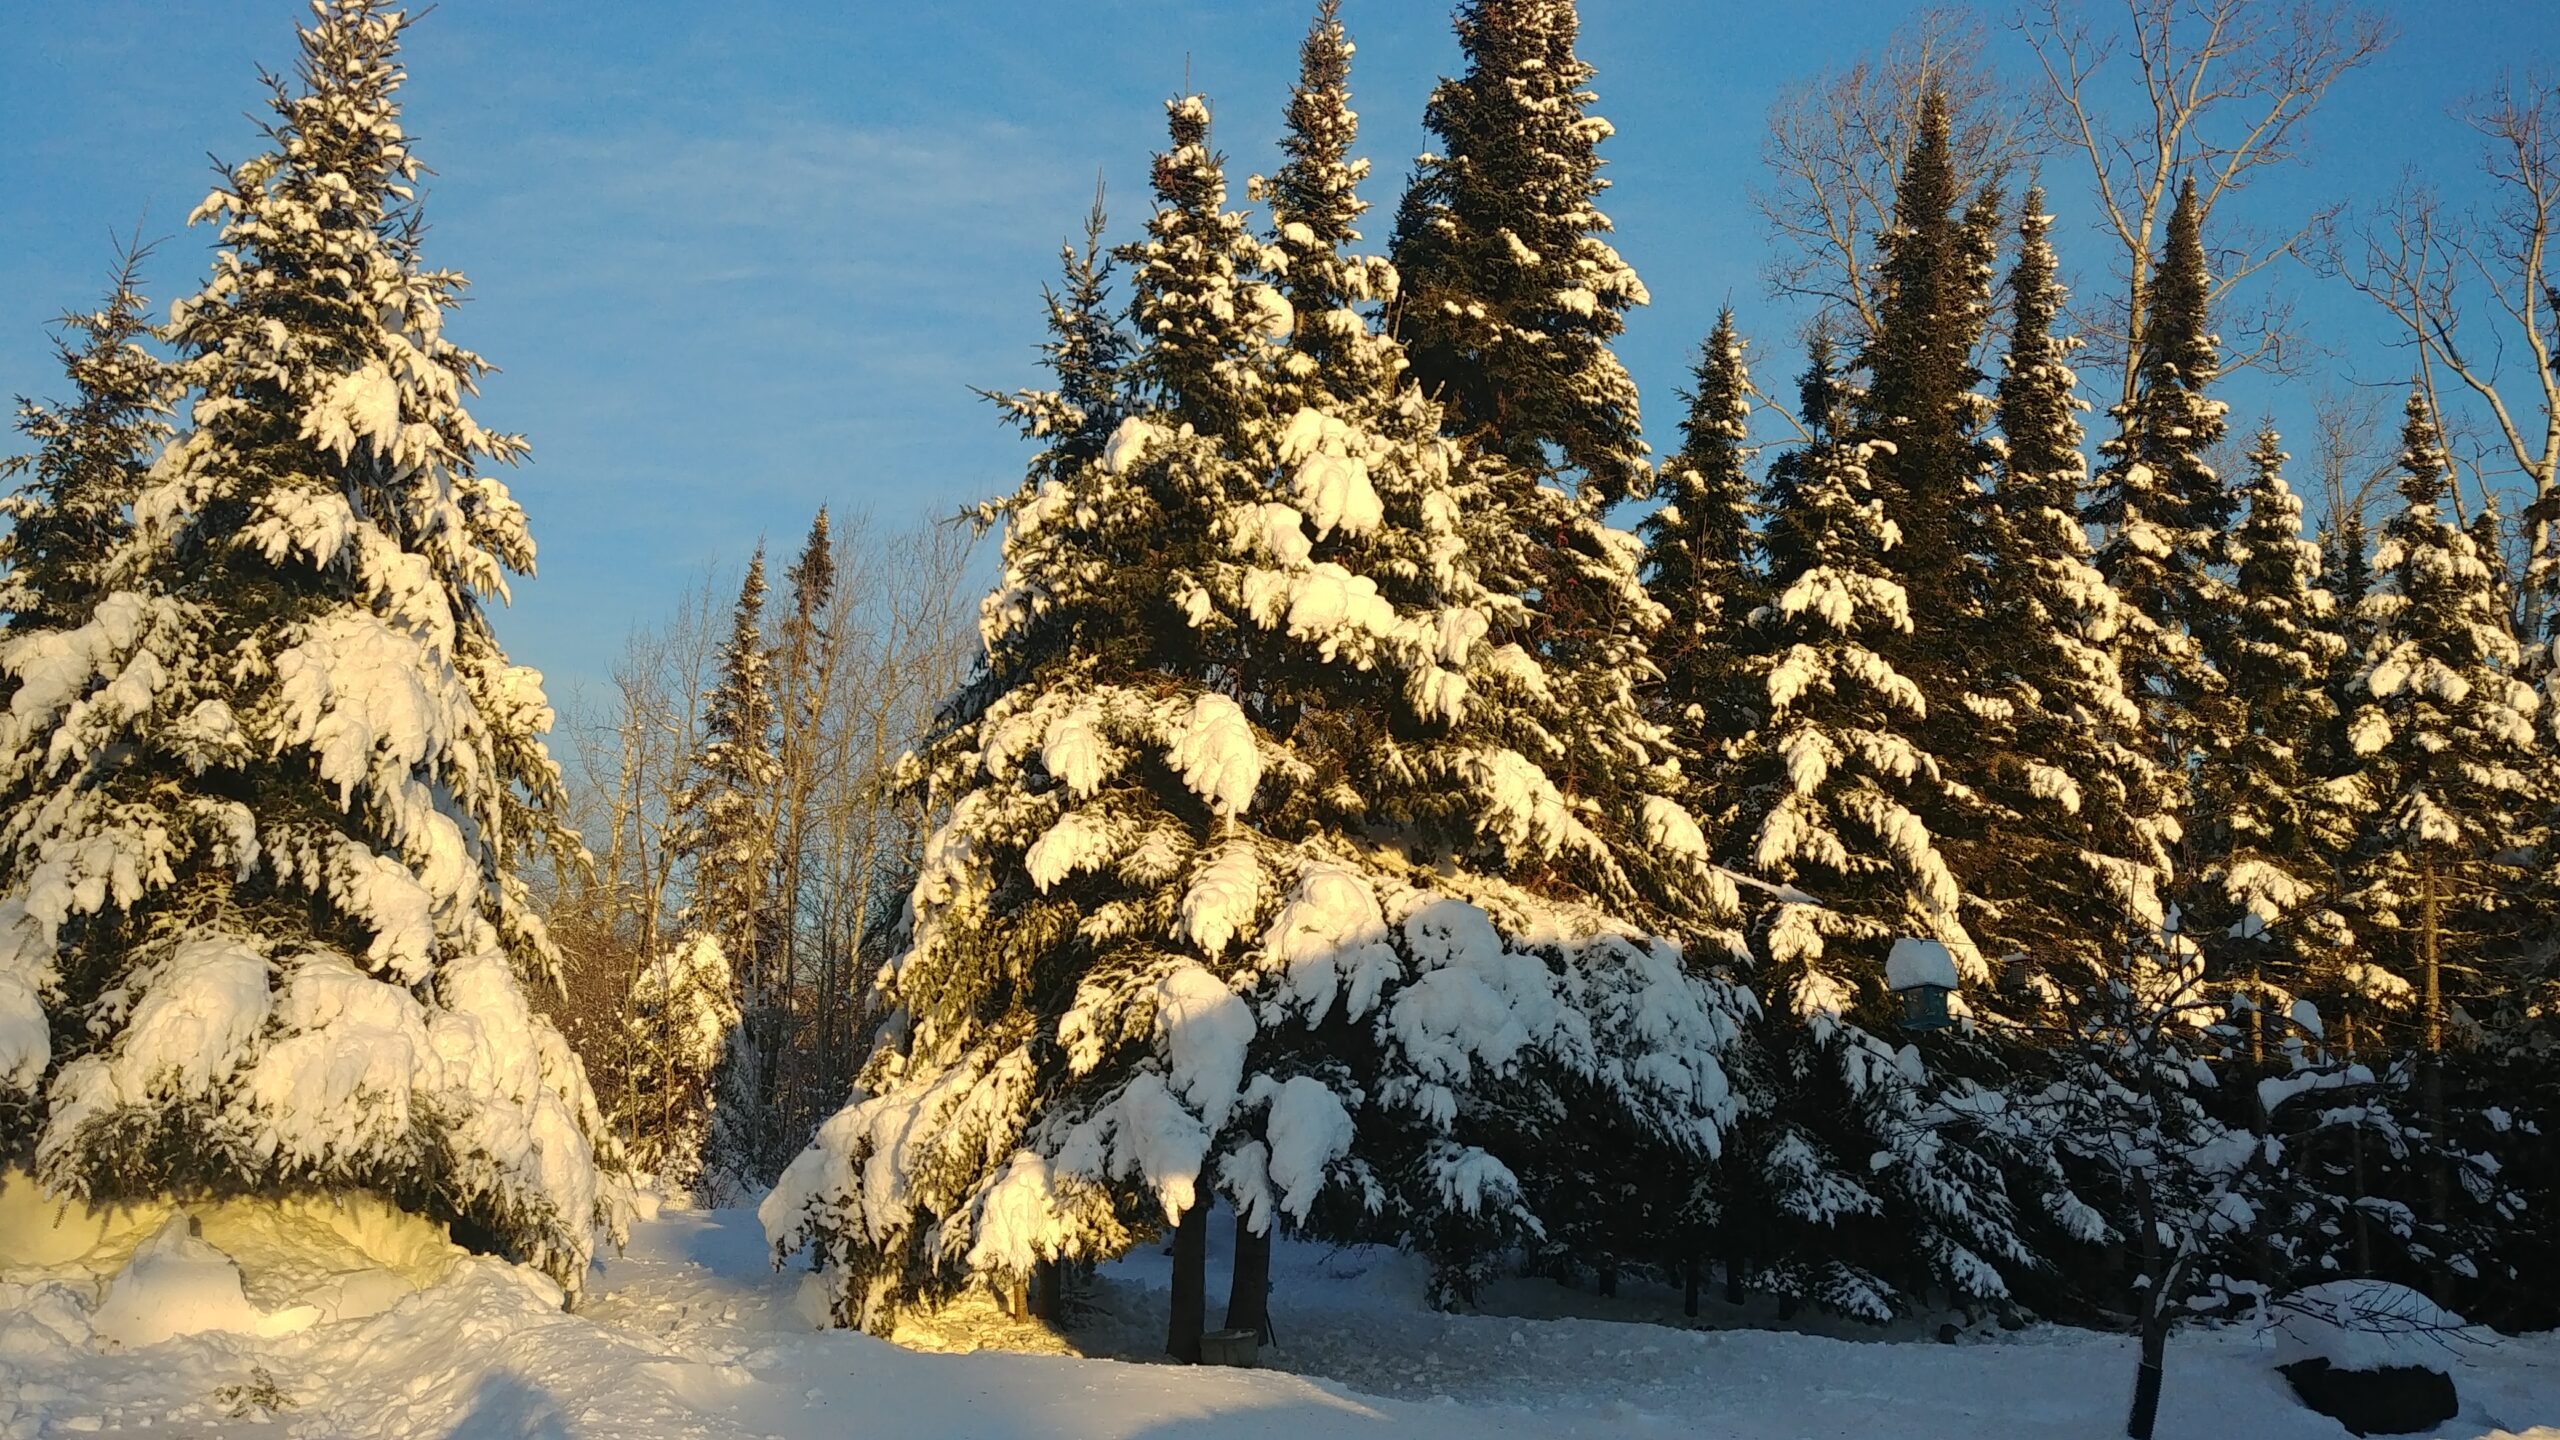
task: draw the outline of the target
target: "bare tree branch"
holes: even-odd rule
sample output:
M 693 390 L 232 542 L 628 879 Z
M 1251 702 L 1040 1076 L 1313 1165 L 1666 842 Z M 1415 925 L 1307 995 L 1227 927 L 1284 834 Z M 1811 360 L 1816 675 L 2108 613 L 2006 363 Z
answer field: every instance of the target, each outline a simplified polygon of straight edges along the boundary
M 1816 301 L 1819 321 L 1839 325 L 1852 349 L 1874 333 L 1878 321 L 1871 272 L 1874 236 L 1893 222 L 1893 197 L 1917 127 L 1922 97 L 1933 85 L 1947 92 L 1959 188 L 1970 193 L 2033 158 L 2036 138 L 2022 119 L 2026 100 L 1996 77 L 1984 55 L 1986 37 L 1982 21 L 1969 9 L 1933 8 L 1922 11 L 1891 36 L 1879 52 L 1789 87 L 1772 106 L 1762 150 L 1770 181 L 1752 199 L 1776 232 L 1777 252 L 1765 271 L 1772 294 Z
M 2175 187 L 2187 172 L 2196 175 L 2205 216 L 2262 168 L 2299 158 L 2303 123 L 2338 79 L 2373 60 L 2388 41 L 2389 30 L 2378 13 L 2338 0 L 2120 0 L 2120 25 L 2102 32 L 2073 0 L 2031 0 L 2010 22 L 2037 58 L 2043 82 L 2043 123 L 2049 142 L 2084 161 L 2104 226 L 2115 242 L 2118 288 L 2111 294 L 2084 293 L 2093 358 L 2119 375 L 2121 400 L 2131 400 L 2152 266 Z M 2271 266 L 2320 229 L 2324 215 L 2287 232 L 2261 235 L 2228 220 L 2214 227 L 2219 240 L 2211 302 L 2234 334 L 2250 337 L 2225 365 L 2283 367 L 2298 350 L 2289 304 L 2276 297 L 2243 302 Z
M 2321 265 L 2382 307 L 2416 353 L 2416 369 L 2432 394 L 2440 374 L 2471 401 L 2462 412 L 2482 416 L 2499 459 L 2481 478 L 2485 499 L 2489 472 L 2521 479 L 2530 497 L 2522 512 L 2524 571 L 2530 613 L 2547 617 L 2560 585 L 2560 556 L 2555 556 L 2553 526 L 2560 517 L 2560 372 L 2553 368 L 2560 341 L 2560 258 L 2554 255 L 2554 231 L 2560 228 L 2560 75 L 2531 70 L 2507 73 L 2459 112 L 2481 139 L 2481 166 L 2492 196 L 2484 206 L 2455 213 L 2435 188 L 2414 176 L 2345 233 L 2332 229 L 2319 255 Z

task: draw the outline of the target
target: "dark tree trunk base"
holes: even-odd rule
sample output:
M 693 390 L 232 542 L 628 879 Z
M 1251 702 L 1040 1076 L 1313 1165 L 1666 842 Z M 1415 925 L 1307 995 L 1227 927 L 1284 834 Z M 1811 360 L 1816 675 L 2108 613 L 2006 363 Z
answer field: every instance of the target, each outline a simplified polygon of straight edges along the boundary
M 1201 1357 L 1201 1337 L 1206 1327 L 1205 1278 L 1207 1203 L 1197 1202 L 1179 1220 L 1174 1238 L 1167 1353 L 1184 1364 L 1198 1364 Z
M 2164 1370 L 2156 1361 L 2146 1359 L 2138 1366 L 2136 1386 L 2126 1432 L 2130 1440 L 2153 1440 Z
M 1224 1325 L 1227 1330 L 1251 1330 L 1264 1345 L 1273 1341 L 1268 1309 L 1272 1240 L 1268 1231 L 1252 1234 L 1241 1215 L 1236 1218 L 1235 1247 L 1230 1290 Z

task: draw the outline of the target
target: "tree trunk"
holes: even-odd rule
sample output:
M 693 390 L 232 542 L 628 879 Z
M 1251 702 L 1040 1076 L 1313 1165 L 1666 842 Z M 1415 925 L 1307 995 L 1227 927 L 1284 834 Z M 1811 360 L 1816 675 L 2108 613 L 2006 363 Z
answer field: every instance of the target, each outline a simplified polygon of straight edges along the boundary
M 2437 866 L 2430 860 L 2423 869 L 2424 1044 L 2421 1059 L 2422 1099 L 2432 1140 L 2429 1167 L 2429 1218 L 2440 1234 L 2449 1221 L 2451 1186 L 2447 1109 L 2443 1074 L 2444 1012 L 2441 979 L 2441 894 Z M 2449 1303 L 2454 1281 L 2449 1270 L 2438 1268 L 2431 1288 L 2439 1304 Z
M 1683 1261 L 1681 1269 L 1683 1284 L 1683 1313 L 1686 1318 L 1696 1318 L 1700 1315 L 1701 1269 L 1699 1262 L 1693 1258 Z
M 1030 1283 L 1030 1307 L 1032 1317 L 1053 1324 L 1062 1320 L 1064 1311 L 1061 1290 L 1063 1269 L 1056 1260 L 1039 1260 L 1035 1264 Z
M 1206 1186 L 1199 1186 L 1199 1196 L 1178 1222 L 1174 1238 L 1167 1353 L 1184 1364 L 1198 1364 L 1201 1357 L 1201 1338 L 1205 1328 L 1205 1251 L 1207 1215 Z
M 1251 1330 L 1262 1344 L 1272 1340 L 1268 1308 L 1272 1238 L 1267 1229 L 1258 1235 L 1250 1230 L 1241 1212 L 1236 1217 L 1231 1287 L 1223 1326 L 1230 1330 Z
M 2352 1169 L 2352 1191 L 2348 1210 L 2358 1272 L 2373 1274 L 2375 1259 L 2367 1208 L 2361 1202 L 2370 1192 L 2365 1146 L 2364 1128 L 2359 1124 L 2349 1129 Z
M 2169 1293 L 2172 1267 L 2162 1253 L 2159 1214 L 2147 1172 L 2135 1171 L 2134 1196 L 2140 1233 L 2144 1276 L 2149 1282 L 2142 1291 L 2140 1310 L 2140 1356 L 2126 1433 L 2130 1440 L 2152 1440 L 2164 1374 L 2165 1345 L 2173 1315 L 2173 1298 Z
M 1746 1292 L 1746 1263 L 1737 1250 L 1729 1250 L 1724 1268 L 1724 1297 L 1727 1304 L 1737 1306 L 1744 1303 Z
M 2146 1311 L 2142 1324 L 2141 1354 L 2126 1432 L 2130 1440 L 2152 1440 L 2164 1375 L 2165 1344 L 2168 1331 L 2166 1307 L 2155 1305 Z
M 2266 1063 L 2265 1026 L 2264 1011 L 2268 997 L 2261 964 L 2253 961 L 2251 968 L 2250 1040 L 2253 1066 L 2262 1070 Z

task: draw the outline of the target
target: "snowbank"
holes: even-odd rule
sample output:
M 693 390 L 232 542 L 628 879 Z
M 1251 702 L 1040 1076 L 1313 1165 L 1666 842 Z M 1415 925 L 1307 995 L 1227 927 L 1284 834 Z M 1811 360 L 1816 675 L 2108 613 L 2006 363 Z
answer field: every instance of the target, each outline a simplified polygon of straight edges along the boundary
M 223 1323 L 192 1324 L 124 1343 L 148 1344 L 167 1335 L 209 1328 L 261 1334 L 256 1317 L 308 1309 L 304 1324 L 377 1315 L 409 1295 L 444 1280 L 463 1253 L 438 1224 L 404 1212 L 370 1195 L 235 1200 L 177 1205 L 159 1202 L 94 1207 L 50 1199 L 24 1172 L 0 1172 L 0 1282 L 64 1285 L 93 1307 L 106 1302 L 145 1314 L 128 1333 L 143 1334 L 158 1325 L 146 1313 L 164 1302 L 228 1316 Z M 204 1296 L 224 1283 L 214 1269 L 227 1272 L 241 1310 Z
M 2477 1338 L 2461 1318 L 2408 1287 L 2372 1279 L 2344 1279 L 2307 1287 L 2276 1300 L 2270 1328 L 2275 1332 L 2279 1367 L 2317 1358 L 2340 1370 L 2369 1371 L 2408 1366 L 2446 1372 L 2454 1367 L 2460 1348 Z
M 230 1257 L 198 1237 L 189 1218 L 174 1215 L 136 1249 L 126 1266 L 107 1281 L 106 1293 L 90 1319 L 97 1335 L 110 1343 L 131 1347 L 152 1345 L 175 1336 L 215 1331 L 267 1337 L 293 1333 L 309 1327 L 320 1315 L 315 1306 L 297 1305 L 272 1313 L 253 1307 L 245 1296 L 241 1269 Z

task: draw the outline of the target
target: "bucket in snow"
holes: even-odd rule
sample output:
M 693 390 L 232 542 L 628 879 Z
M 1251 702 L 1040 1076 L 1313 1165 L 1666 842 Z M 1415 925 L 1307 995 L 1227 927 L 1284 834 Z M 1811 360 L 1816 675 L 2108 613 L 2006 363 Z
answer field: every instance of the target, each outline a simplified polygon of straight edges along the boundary
M 1259 1342 L 1257 1333 L 1251 1329 L 1222 1329 L 1203 1333 L 1201 1344 L 1201 1360 L 1203 1364 L 1250 1368 L 1257 1366 Z

